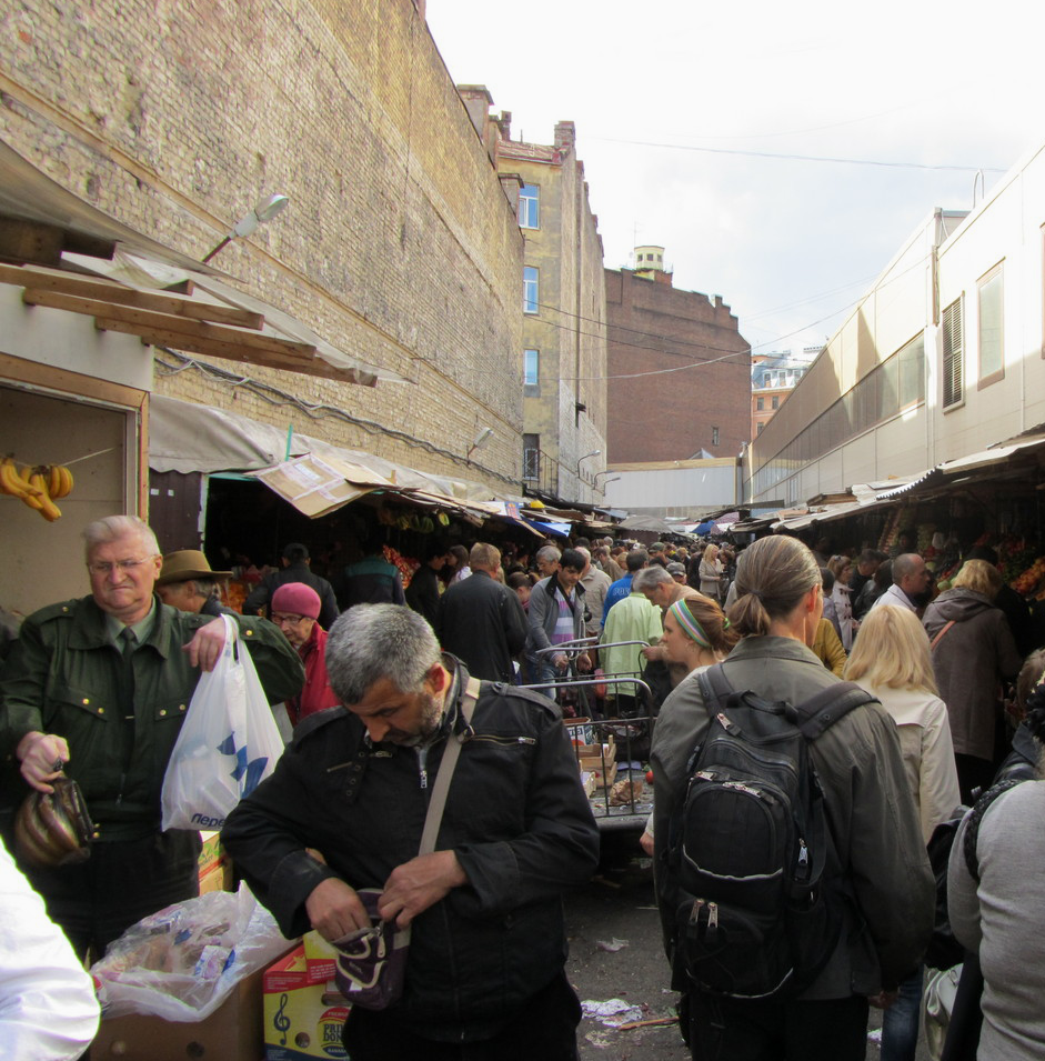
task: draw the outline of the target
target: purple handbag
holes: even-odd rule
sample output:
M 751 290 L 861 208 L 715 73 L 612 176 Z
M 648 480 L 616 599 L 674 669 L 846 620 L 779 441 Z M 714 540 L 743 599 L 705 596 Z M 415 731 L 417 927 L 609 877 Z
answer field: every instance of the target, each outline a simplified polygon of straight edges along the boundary
M 335 978 L 339 989 L 349 1003 L 371 1010 L 383 1010 L 396 1003 L 403 993 L 411 926 L 401 929 L 393 922 L 383 921 L 378 912 L 378 902 L 383 890 L 374 888 L 356 890 L 371 919 L 371 927 L 354 933 L 332 944 L 337 951 Z M 418 855 L 433 853 L 450 783 L 464 738 L 451 733 L 433 786 Z M 479 680 L 470 678 L 462 700 L 462 711 L 468 732 L 480 688 Z
M 393 1005 L 402 995 L 410 934 L 410 927 L 399 929 L 394 922 L 383 921 L 377 911 L 380 889 L 360 889 L 357 893 L 371 918 L 371 927 L 357 932 L 333 944 L 337 952 L 335 978 L 339 989 L 348 1002 L 366 1009 L 381 1010 Z

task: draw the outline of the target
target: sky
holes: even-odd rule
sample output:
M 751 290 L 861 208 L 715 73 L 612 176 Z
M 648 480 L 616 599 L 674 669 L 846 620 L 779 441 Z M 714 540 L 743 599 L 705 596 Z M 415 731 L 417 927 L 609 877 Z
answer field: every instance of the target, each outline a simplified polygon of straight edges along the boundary
M 881 0 L 874 6 L 804 0 L 788 5 L 766 0 L 649 0 L 644 4 L 614 0 L 427 0 L 428 26 L 455 83 L 487 85 L 496 112 L 512 112 L 512 138 L 551 144 L 556 121 L 573 120 L 609 268 L 629 267 L 636 244 L 664 245 L 675 287 L 724 297 L 755 354 L 821 345 L 838 329 L 863 292 L 934 208 L 970 210 L 979 168 L 987 192 L 1029 150 L 1045 142 L 1041 50 L 1045 7 L 1013 0 L 984 3 Z

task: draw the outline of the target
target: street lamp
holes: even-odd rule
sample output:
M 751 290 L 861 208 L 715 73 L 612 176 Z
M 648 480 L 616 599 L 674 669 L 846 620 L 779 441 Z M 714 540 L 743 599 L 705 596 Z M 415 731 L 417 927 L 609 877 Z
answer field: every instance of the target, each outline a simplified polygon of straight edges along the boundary
M 598 456 L 602 453 L 600 449 L 597 449 L 586 454 L 578 459 L 578 468 L 582 461 L 589 458 Z
M 494 433 L 494 428 L 487 426 L 482 429 L 477 435 L 474 440 L 466 455 L 466 460 L 470 460 L 473 452 L 483 447 Z
M 234 239 L 250 236 L 260 225 L 273 219 L 287 206 L 290 200 L 287 196 L 280 194 L 272 194 L 264 199 L 260 200 L 251 211 L 237 222 L 227 236 L 218 244 L 202 259 L 202 263 L 206 264 Z

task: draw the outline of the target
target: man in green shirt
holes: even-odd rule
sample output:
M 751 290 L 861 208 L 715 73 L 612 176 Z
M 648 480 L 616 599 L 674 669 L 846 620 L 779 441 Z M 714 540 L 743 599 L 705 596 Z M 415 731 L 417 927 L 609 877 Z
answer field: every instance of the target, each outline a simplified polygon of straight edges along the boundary
M 59 771 L 79 782 L 98 832 L 90 860 L 80 865 L 28 874 L 81 957 L 89 948 L 97 955 L 126 928 L 157 909 L 197 894 L 198 833 L 160 829 L 160 795 L 167 763 L 201 672 L 215 667 L 224 646 L 225 628 L 221 618 L 180 612 L 161 603 L 153 591 L 163 563 L 154 534 L 142 519 L 115 515 L 88 525 L 84 532 L 91 596 L 46 607 L 26 618 L 0 684 L 0 754 L 16 758 L 26 785 L 47 793 Z M 300 659 L 278 629 L 262 618 L 235 617 L 271 703 L 296 695 L 305 679 Z

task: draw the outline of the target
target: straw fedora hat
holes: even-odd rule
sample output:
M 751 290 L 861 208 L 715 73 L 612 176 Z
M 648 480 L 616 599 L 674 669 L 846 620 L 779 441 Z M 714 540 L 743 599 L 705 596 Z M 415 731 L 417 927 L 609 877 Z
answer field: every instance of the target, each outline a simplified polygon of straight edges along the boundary
M 161 585 L 198 578 L 228 578 L 232 576 L 232 571 L 213 571 L 203 553 L 197 550 L 181 550 L 164 555 L 161 572 L 156 584 Z

